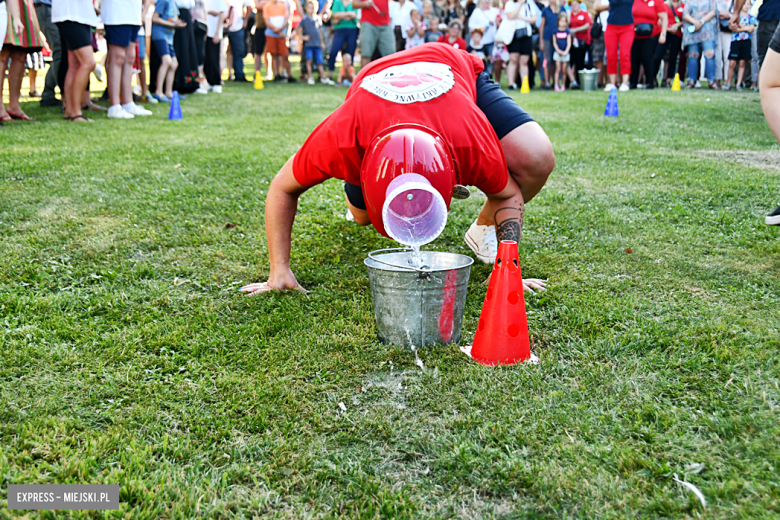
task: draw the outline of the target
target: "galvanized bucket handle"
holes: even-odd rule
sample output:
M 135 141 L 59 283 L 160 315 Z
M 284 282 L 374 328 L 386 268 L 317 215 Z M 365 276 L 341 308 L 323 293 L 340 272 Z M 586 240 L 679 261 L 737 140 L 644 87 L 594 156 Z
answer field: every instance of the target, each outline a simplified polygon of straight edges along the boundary
M 406 266 L 393 263 L 378 259 L 372 255 L 380 253 L 391 252 L 411 252 L 414 250 L 410 248 L 387 248 L 373 251 L 368 254 L 368 257 L 375 262 L 383 264 L 404 270 L 422 273 L 430 273 L 440 271 L 438 270 L 430 269 L 429 267 L 425 266 L 417 268 L 407 265 Z

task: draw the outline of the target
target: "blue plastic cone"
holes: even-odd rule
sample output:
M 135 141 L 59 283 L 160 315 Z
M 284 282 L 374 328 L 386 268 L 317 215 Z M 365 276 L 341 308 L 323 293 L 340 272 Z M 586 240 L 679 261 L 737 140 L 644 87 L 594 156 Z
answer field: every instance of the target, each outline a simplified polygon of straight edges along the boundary
M 173 96 L 171 102 L 171 106 L 169 114 L 169 120 L 179 120 L 183 118 L 182 114 L 179 95 L 178 91 L 174 91 Z
M 617 117 L 619 114 L 617 93 L 617 89 L 613 88 L 610 92 L 607 104 L 604 115 L 607 117 Z

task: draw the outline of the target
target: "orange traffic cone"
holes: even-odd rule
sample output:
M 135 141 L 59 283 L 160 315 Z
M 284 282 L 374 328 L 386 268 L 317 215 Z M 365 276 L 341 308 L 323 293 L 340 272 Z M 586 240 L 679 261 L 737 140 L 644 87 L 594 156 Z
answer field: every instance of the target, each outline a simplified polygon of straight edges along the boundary
M 473 345 L 462 349 L 468 355 L 481 364 L 492 366 L 499 365 L 508 365 L 526 361 L 538 362 L 538 358 L 530 352 L 530 347 L 522 277 L 519 261 L 517 243 L 513 241 L 502 241 L 499 245 L 497 257 L 491 276 Z

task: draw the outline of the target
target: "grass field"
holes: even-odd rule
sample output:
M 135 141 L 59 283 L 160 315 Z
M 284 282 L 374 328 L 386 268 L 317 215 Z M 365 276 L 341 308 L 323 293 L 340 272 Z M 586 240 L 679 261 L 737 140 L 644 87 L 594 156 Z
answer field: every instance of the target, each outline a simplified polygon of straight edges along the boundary
M 262 205 L 270 179 L 314 127 L 343 101 L 345 89 L 270 85 L 262 92 L 230 83 L 223 95 L 189 96 L 183 103 L 184 120 L 173 123 L 158 105 L 153 118 L 111 122 L 99 114 L 94 125 L 67 124 L 58 113 L 24 105 L 40 122 L 0 127 L 0 500 L 5 500 L 8 483 L 115 483 L 121 486 L 120 512 L 29 513 L 29 518 L 312 518 L 780 518 L 780 251 L 779 230 L 762 224 L 780 198 L 780 149 L 764 124 L 757 94 L 655 91 L 620 94 L 620 118 L 603 118 L 606 93 L 535 93 L 517 98 L 549 132 L 559 163 L 544 191 L 529 204 L 520 254 L 524 275 L 549 279 L 548 292 L 527 298 L 530 329 L 541 365 L 487 368 L 469 361 L 454 345 L 423 350 L 424 372 L 415 366 L 412 354 L 377 343 L 364 260 L 369 251 L 393 245 L 371 230 L 345 222 L 341 184 L 331 181 L 303 195 L 295 228 L 293 269 L 309 292 L 244 297 L 237 288 L 268 276 Z M 471 253 L 461 239 L 483 199 L 455 202 L 446 232 L 427 249 Z M 480 263 L 472 271 L 462 344 L 474 336 L 490 267 Z M 672 476 L 697 485 L 707 499 L 707 511 Z M 0 503 L 0 517 L 12 516 Z

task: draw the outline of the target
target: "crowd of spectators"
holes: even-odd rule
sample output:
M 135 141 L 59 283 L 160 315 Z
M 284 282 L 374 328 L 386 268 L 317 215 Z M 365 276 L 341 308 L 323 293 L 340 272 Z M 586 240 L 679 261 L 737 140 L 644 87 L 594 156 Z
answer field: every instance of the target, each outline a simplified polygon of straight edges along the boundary
M 563 90 L 580 88 L 580 70 L 597 74 L 597 84 L 606 90 L 669 87 L 678 74 L 686 88 L 700 88 L 704 78 L 708 89 L 757 88 L 759 70 L 780 16 L 780 0 L 746 1 L 739 13 L 733 13 L 733 0 L 457 0 L 267 0 L 0 0 L 0 87 L 8 86 L 8 107 L 0 103 L 0 123 L 16 119 L 30 120 L 19 104 L 25 70 L 30 77 L 30 97 L 40 97 L 41 107 L 60 107 L 69 122 L 91 122 L 84 110 L 106 110 L 109 118 L 126 119 L 152 114 L 137 103 L 169 103 L 174 93 L 221 93 L 226 69 L 230 81 L 249 82 L 243 65 L 247 52 L 253 54 L 255 75 L 265 66 L 268 80 L 315 84 L 314 71 L 322 84 L 348 86 L 355 77 L 354 58 L 359 55 L 361 65 L 384 56 L 431 42 L 442 42 L 478 56 L 499 84 L 505 71 L 507 89 L 514 90 L 526 80 L 530 88 Z M 107 83 L 105 108 L 90 98 L 90 74 L 102 81 L 104 69 Z M 44 90 L 37 93 L 35 78 L 48 59 Z M 289 54 L 301 55 L 300 80 L 294 77 Z M 333 79 L 339 55 L 342 66 Z M 103 60 L 94 60 L 98 50 Z

